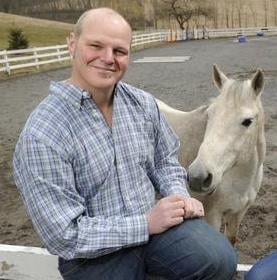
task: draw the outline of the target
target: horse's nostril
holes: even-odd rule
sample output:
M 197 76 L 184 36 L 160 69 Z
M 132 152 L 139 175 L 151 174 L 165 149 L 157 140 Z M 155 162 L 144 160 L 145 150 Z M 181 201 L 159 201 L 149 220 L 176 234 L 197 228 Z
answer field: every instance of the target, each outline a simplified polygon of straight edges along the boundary
M 211 184 L 212 180 L 213 177 L 211 173 L 208 173 L 208 175 L 203 182 L 203 184 L 204 188 L 208 188 Z

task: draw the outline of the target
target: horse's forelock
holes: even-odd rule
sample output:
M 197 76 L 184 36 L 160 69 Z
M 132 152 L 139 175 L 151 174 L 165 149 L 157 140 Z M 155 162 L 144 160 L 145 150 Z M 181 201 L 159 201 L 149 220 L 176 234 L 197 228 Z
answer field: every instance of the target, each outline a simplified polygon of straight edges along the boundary
M 251 82 L 248 80 L 229 80 L 229 83 L 226 83 L 226 84 L 223 88 L 221 93 L 224 97 L 225 102 L 230 102 L 234 104 L 235 105 L 240 106 L 243 102 L 249 102 L 255 99 L 256 95 L 252 87 L 251 86 Z

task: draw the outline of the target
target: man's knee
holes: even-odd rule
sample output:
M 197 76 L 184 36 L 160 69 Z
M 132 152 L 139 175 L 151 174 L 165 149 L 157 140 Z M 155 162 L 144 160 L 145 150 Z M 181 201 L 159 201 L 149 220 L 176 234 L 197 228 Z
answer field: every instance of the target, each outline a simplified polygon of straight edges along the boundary
M 217 280 L 227 280 L 232 278 L 236 271 L 237 263 L 237 255 L 234 248 L 229 241 L 223 234 L 219 232 L 209 225 L 203 221 L 203 234 L 207 237 L 202 237 L 202 241 L 205 246 L 206 247 L 202 250 L 202 254 L 206 254 L 207 261 L 210 262 L 209 268 L 213 268 L 213 271 L 210 271 L 211 275 L 213 275 L 211 279 Z M 204 242 L 203 239 L 207 239 Z
M 236 271 L 237 263 L 237 255 L 234 249 L 228 240 L 223 234 L 219 232 L 202 220 L 195 220 L 195 225 L 191 225 L 191 230 L 193 235 L 194 235 L 193 239 L 195 255 L 195 260 L 199 262 L 199 266 L 195 268 L 197 269 L 196 274 L 203 277 L 203 279 L 224 280 L 231 280 Z
M 163 268 L 166 272 L 168 265 L 168 270 L 172 277 L 166 276 L 170 279 L 181 279 L 185 277 L 193 276 L 205 277 L 202 279 L 216 279 L 225 280 L 230 279 L 235 272 L 236 268 L 236 255 L 230 243 L 226 238 L 200 219 L 196 219 L 194 220 L 187 220 L 182 224 L 167 231 L 159 236 L 153 238 L 153 242 L 150 246 L 150 254 L 154 256 L 155 260 L 163 264 Z M 155 263 L 157 271 L 159 268 L 159 264 Z
M 214 270 L 210 273 L 214 276 L 210 279 L 219 280 L 231 280 L 234 275 L 236 271 L 237 263 L 237 256 L 235 251 L 232 247 L 227 247 L 223 248 L 225 247 L 217 248 L 214 250 L 218 252 L 215 254 L 209 254 L 210 256 L 210 260 L 211 266 Z

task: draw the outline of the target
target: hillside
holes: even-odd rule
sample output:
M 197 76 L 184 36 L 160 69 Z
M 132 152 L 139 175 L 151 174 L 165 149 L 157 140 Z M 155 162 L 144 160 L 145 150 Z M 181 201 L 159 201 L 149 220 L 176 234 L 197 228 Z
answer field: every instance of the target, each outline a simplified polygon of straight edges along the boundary
M 66 44 L 66 38 L 74 25 L 55 21 L 36 19 L 34 18 L 15 15 L 3 13 L 0 12 L 0 35 L 1 33 L 0 42 L 0 49 L 6 49 L 8 46 L 8 32 L 11 27 L 18 27 L 22 28 L 30 43 L 30 47 L 39 46 L 45 46 L 59 44 Z

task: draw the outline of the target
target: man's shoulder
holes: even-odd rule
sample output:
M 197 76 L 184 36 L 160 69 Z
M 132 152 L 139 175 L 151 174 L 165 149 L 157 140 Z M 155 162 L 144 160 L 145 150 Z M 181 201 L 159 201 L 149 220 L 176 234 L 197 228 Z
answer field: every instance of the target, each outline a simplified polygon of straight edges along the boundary
M 48 141 L 53 138 L 57 137 L 57 135 L 61 135 L 65 134 L 65 129 L 67 125 L 68 121 L 68 110 L 65 102 L 64 102 L 57 96 L 50 93 L 46 98 L 42 100 L 29 116 L 22 131 L 22 135 L 31 135 L 37 138 L 43 140 Z
M 119 90 L 122 90 L 133 96 L 140 98 L 153 98 L 153 96 L 148 92 L 147 92 L 144 90 L 129 84 L 125 82 L 121 82 L 118 84 Z
M 119 86 L 119 90 L 123 92 L 130 101 L 132 103 L 135 105 L 140 106 L 144 111 L 148 111 L 151 112 L 156 109 L 157 105 L 155 99 L 153 95 L 143 90 L 129 84 L 121 82 L 118 86 Z

